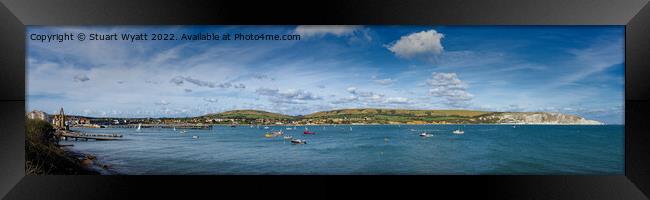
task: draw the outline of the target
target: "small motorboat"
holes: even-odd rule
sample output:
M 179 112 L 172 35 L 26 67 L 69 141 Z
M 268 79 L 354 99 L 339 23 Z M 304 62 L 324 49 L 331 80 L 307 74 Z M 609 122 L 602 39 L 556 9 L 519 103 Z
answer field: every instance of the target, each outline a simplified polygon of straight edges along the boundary
M 265 137 L 269 138 L 274 137 L 276 137 L 284 134 L 283 133 L 282 131 L 272 131 L 274 132 L 267 133 L 266 132 Z
M 197 135 L 191 137 L 194 139 L 198 139 L 199 137 L 200 136 L 195 136 Z
M 459 129 L 455 130 L 451 133 L 456 134 L 464 134 L 464 131 L 463 131 Z
M 306 140 L 294 139 L 292 139 L 291 142 L 293 144 L 306 144 L 307 142 Z
M 305 131 L 302 133 L 307 134 L 315 134 L 315 132 L 313 132 L 309 131 L 305 126 Z
M 286 140 L 290 140 L 294 138 L 291 136 L 284 136 L 283 138 Z
M 430 134 L 429 134 L 425 132 L 422 133 L 418 136 L 425 137 L 431 137 L 434 135 Z
M 180 133 L 186 133 L 188 131 L 184 130 L 181 130 Z
M 287 127 L 286 130 L 292 130 L 292 128 L 291 127 Z

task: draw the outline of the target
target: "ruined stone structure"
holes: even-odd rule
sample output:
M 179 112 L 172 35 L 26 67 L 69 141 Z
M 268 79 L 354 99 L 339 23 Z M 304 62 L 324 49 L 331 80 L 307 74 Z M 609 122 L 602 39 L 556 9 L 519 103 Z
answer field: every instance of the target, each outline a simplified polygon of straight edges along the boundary
M 66 117 L 63 108 L 61 108 L 59 114 L 53 116 L 53 121 L 52 123 L 54 127 L 55 128 L 57 129 L 68 130 L 69 127 L 68 126 L 66 123 Z

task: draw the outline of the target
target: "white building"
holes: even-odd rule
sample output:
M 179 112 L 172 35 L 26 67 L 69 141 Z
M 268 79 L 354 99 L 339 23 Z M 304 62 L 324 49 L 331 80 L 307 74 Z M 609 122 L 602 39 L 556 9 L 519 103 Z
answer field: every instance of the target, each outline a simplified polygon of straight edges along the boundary
M 33 110 L 33 111 L 27 113 L 27 118 L 32 119 L 36 119 L 43 120 L 49 122 L 50 122 L 50 118 L 48 114 L 42 111 L 37 110 Z

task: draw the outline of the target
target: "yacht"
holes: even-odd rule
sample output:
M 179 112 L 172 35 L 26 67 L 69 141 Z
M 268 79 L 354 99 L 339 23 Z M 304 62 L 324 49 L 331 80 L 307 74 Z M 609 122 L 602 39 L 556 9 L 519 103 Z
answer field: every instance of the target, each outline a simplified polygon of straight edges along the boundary
M 306 144 L 307 142 L 306 140 L 294 139 L 292 139 L 291 142 L 293 144 Z

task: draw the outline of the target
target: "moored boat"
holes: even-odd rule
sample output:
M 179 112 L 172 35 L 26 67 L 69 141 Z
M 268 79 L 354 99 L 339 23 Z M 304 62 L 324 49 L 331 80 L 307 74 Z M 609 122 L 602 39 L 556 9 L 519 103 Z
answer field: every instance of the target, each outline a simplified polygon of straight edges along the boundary
M 306 134 L 315 134 L 315 132 L 313 132 L 309 131 L 306 127 L 305 130 L 303 133 Z
M 291 142 L 293 144 L 306 144 L 307 142 L 306 140 L 294 139 L 292 139 Z
M 284 134 L 283 133 L 282 131 L 273 131 L 269 133 L 267 133 L 266 132 L 265 137 L 269 138 L 276 137 Z

